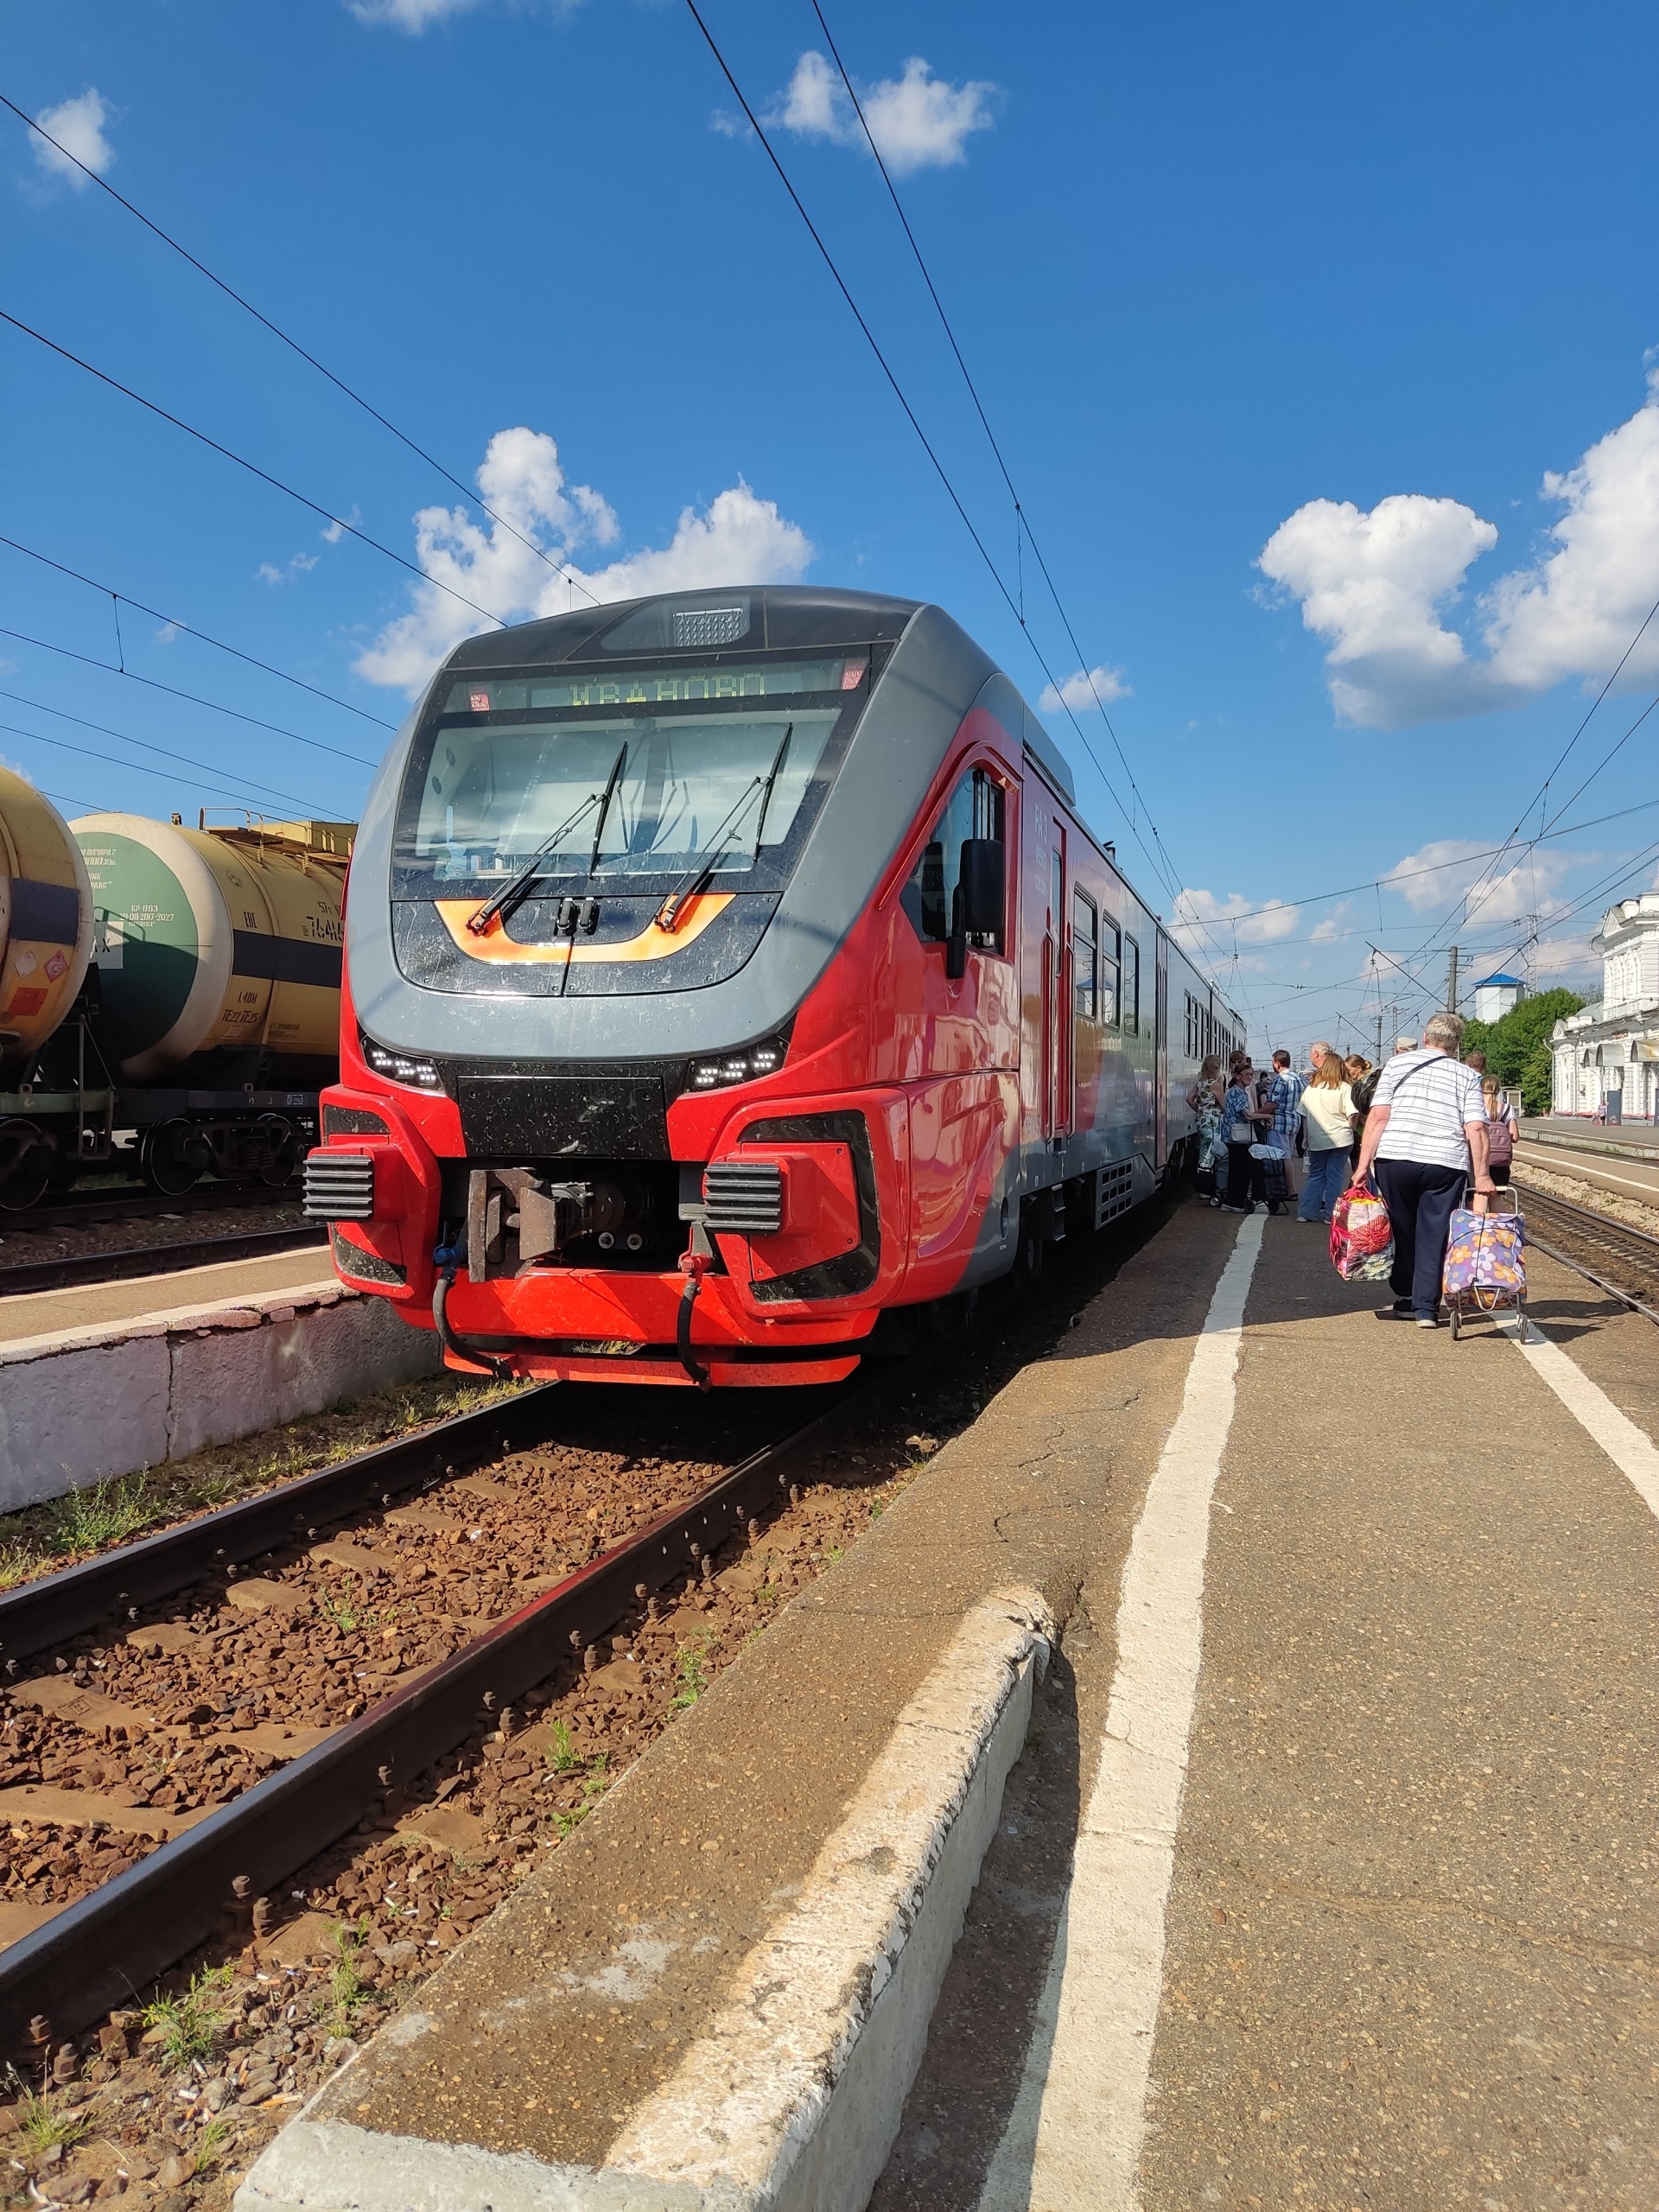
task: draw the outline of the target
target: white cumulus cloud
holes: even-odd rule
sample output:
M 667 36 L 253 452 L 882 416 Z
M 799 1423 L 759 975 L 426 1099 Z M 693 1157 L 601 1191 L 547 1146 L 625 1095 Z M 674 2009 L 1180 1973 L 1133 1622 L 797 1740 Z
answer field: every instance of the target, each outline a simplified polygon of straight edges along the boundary
M 1175 902 L 1170 930 L 1189 951 L 1212 956 L 1217 945 L 1255 945 L 1275 943 L 1295 933 L 1300 909 L 1276 897 L 1264 900 L 1236 893 L 1222 898 L 1204 888 L 1183 888 Z
M 1482 924 L 1516 920 L 1534 914 L 1547 918 L 1567 904 L 1559 888 L 1573 867 L 1596 856 L 1519 849 L 1516 855 L 1497 861 L 1494 873 L 1490 845 L 1466 839 L 1446 838 L 1430 841 L 1402 859 L 1379 881 L 1404 899 L 1415 912 L 1449 909 L 1478 881 L 1482 887 L 1471 903 L 1471 916 L 1478 914 Z
M 520 426 L 494 434 L 476 477 L 484 501 L 501 521 L 477 521 L 465 508 L 426 507 L 415 517 L 416 558 L 428 580 L 412 587 L 410 608 L 386 626 L 355 664 L 358 673 L 372 682 L 416 692 L 441 658 L 462 639 L 490 626 L 463 601 L 510 622 L 558 613 L 595 601 L 608 602 L 662 591 L 797 581 L 814 556 L 807 535 L 741 480 L 717 494 L 704 511 L 684 507 L 668 545 L 627 553 L 602 566 L 584 569 L 574 556 L 614 545 L 621 536 L 619 520 L 603 495 L 588 486 L 567 484 L 556 442 L 549 435 Z
M 1321 498 L 1300 507 L 1272 534 L 1257 561 L 1262 573 L 1300 604 L 1303 624 L 1327 642 L 1328 688 L 1339 719 L 1364 727 L 1391 728 L 1514 704 L 1572 677 L 1597 686 L 1613 671 L 1659 594 L 1659 366 L 1649 370 L 1646 399 L 1631 417 L 1592 446 L 1573 469 L 1545 474 L 1541 495 L 1564 511 L 1548 531 L 1548 550 L 1494 582 L 1478 600 L 1480 652 L 1471 653 L 1465 632 L 1446 621 L 1474 562 L 1497 544 L 1497 529 L 1457 499 L 1413 493 L 1389 494 L 1369 510 Z M 1659 621 L 1625 663 L 1620 689 L 1659 677 Z
M 102 176 L 112 164 L 116 156 L 105 131 L 112 112 L 97 89 L 91 87 L 78 96 L 41 111 L 35 119 L 54 144 L 31 132 L 30 143 L 36 163 L 50 180 L 67 183 L 76 191 L 85 190 L 92 180 L 86 172 Z
M 1103 665 L 1089 670 L 1079 670 L 1064 680 L 1059 686 L 1046 685 L 1039 697 L 1039 709 L 1044 714 L 1058 714 L 1069 708 L 1074 712 L 1093 709 L 1129 695 L 1131 689 L 1124 680 L 1123 671 Z
M 900 76 L 859 86 L 859 99 L 872 137 L 887 167 L 900 175 L 925 168 L 957 166 L 965 162 L 967 138 L 992 124 L 991 103 L 999 87 L 986 80 L 967 80 L 957 85 L 935 76 L 925 59 L 913 55 L 905 62 Z M 841 76 L 823 54 L 810 49 L 802 54 L 785 92 L 768 108 L 765 120 L 798 135 L 865 149 L 865 137 Z M 727 128 L 729 118 L 716 118 L 716 127 Z

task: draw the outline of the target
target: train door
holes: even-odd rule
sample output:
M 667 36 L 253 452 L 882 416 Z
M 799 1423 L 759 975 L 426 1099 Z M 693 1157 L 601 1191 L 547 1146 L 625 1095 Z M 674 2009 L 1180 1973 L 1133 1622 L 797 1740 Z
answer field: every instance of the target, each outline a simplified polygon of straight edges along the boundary
M 1156 932 L 1154 1001 L 1154 1165 L 1161 1172 L 1167 1157 L 1168 1136 L 1168 987 L 1166 941 L 1161 931 Z

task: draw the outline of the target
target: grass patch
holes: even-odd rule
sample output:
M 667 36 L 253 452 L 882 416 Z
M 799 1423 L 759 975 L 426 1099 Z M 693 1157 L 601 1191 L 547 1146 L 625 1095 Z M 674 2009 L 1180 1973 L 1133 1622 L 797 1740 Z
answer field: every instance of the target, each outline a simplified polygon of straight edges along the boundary
M 192 2166 L 193 2175 L 200 2177 L 208 2172 L 235 2135 L 237 2123 L 229 2114 L 221 2113 L 214 2116 L 209 2122 L 194 2152 Z
M 709 1686 L 707 1637 L 678 1647 L 678 1676 L 681 1687 L 671 1701 L 671 1710 L 685 1710 L 696 1704 Z
M 156 2048 L 165 2063 L 180 2069 L 198 2060 L 206 2061 L 213 2056 L 224 2037 L 226 2026 L 213 2001 L 232 1980 L 232 1969 L 227 1965 L 198 1973 L 182 1993 L 159 1998 L 144 2009 L 143 2018 L 148 2031 L 160 2031 Z
M 440 1420 L 477 1410 L 518 1393 L 522 1384 L 467 1381 L 448 1374 L 397 1387 L 359 1402 L 342 1400 L 327 1411 L 50 1501 L 0 1518 L 0 1590 L 9 1589 L 147 1531 L 346 1458 Z
M 28 2150 L 37 2154 L 60 2145 L 67 2147 L 79 2142 L 89 2126 L 89 2117 L 83 2110 L 72 2110 L 54 2102 L 45 2088 L 40 2092 L 26 2091 L 18 2101 L 17 2135 Z
M 570 1772 L 583 1765 L 582 1758 L 574 1749 L 570 1730 L 563 1719 L 554 1719 L 549 1732 L 549 1741 L 543 1753 L 544 1759 L 556 1774 Z
M 358 1923 L 342 1923 L 334 1931 L 337 1958 L 329 1980 L 329 2024 L 337 2035 L 350 2035 L 357 2013 L 372 1999 L 373 1992 L 359 1974 L 359 1961 L 370 1931 L 367 1922 Z

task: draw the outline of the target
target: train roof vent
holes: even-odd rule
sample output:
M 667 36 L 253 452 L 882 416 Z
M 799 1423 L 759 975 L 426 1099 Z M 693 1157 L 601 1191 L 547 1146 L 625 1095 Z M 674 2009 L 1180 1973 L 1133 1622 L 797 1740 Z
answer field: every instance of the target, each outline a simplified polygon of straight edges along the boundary
M 717 648 L 740 640 L 749 633 L 752 620 L 750 594 L 728 590 L 723 593 L 654 601 L 633 611 L 604 634 L 601 643 L 609 652 L 633 652 L 659 648 L 688 651 Z

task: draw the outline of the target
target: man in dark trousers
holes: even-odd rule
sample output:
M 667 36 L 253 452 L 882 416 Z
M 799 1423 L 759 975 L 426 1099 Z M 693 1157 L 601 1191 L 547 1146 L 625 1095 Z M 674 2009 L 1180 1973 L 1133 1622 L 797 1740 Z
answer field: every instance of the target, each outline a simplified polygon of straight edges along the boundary
M 1373 1173 L 1392 1224 L 1395 1258 L 1390 1281 L 1395 1299 L 1382 1318 L 1414 1319 L 1423 1329 L 1437 1327 L 1443 1268 L 1452 1212 L 1471 1179 L 1480 1202 L 1495 1188 L 1489 1171 L 1487 1121 L 1478 1073 L 1457 1061 L 1465 1025 L 1459 1016 L 1440 1013 L 1426 1026 L 1422 1047 L 1397 1052 L 1382 1071 L 1364 1128 L 1354 1184 L 1365 1185 Z

